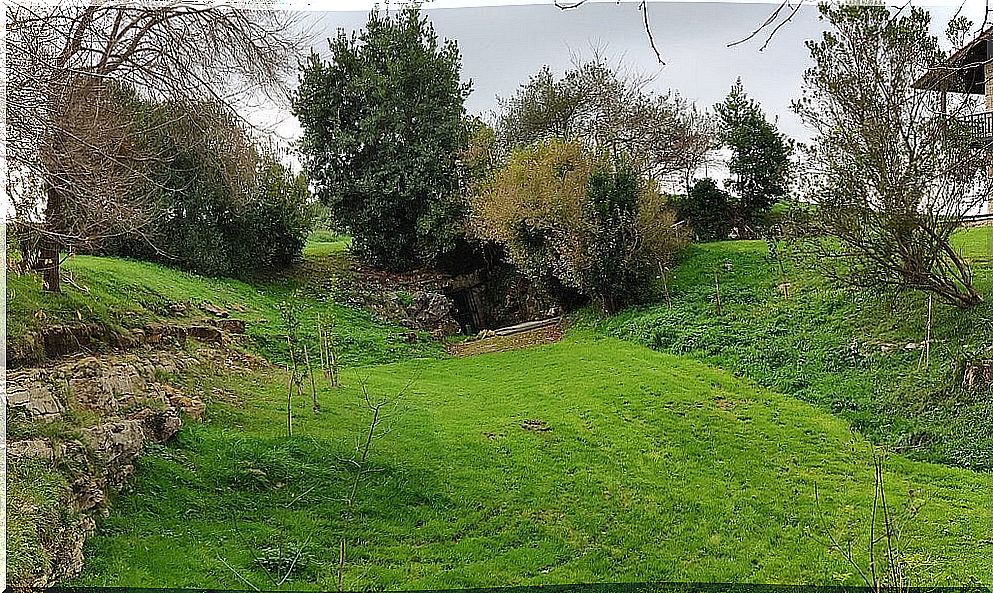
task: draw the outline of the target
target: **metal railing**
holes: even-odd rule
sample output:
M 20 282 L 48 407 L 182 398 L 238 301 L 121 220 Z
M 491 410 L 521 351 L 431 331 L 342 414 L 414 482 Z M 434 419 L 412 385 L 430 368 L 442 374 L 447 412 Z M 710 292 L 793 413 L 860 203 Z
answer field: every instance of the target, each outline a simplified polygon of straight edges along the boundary
M 977 141 L 988 141 L 993 139 L 993 112 L 984 112 L 963 117 L 962 120 L 967 126 Z

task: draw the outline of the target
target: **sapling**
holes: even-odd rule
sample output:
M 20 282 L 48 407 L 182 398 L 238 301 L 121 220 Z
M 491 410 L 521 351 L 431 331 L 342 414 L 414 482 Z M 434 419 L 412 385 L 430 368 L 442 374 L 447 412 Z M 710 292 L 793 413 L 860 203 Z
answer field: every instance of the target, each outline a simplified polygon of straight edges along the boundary
M 371 415 L 368 429 L 365 433 L 364 439 L 356 443 L 355 456 L 347 461 L 353 469 L 353 474 L 348 493 L 344 501 L 346 508 L 345 516 L 346 520 L 351 518 L 348 512 L 354 506 L 358 496 L 360 482 L 364 475 L 377 471 L 369 467 L 367 461 L 374 442 L 386 435 L 388 431 L 378 430 L 384 419 L 384 408 L 388 405 L 397 401 L 413 382 L 412 378 L 393 398 L 383 397 L 375 399 L 371 396 L 364 380 L 360 382 L 364 402 Z M 345 564 L 346 539 L 344 533 L 339 542 L 339 551 L 337 581 L 338 590 L 342 592 Z
M 330 322 L 326 327 L 323 323 L 320 314 L 318 313 L 317 325 L 322 368 L 326 376 L 333 387 L 339 386 L 339 377 L 334 335 L 334 328 L 335 322 L 332 314 Z
M 830 541 L 828 545 L 829 550 L 837 552 L 853 567 L 866 586 L 874 592 L 903 590 L 908 587 L 905 561 L 899 547 L 901 530 L 896 521 L 887 501 L 883 480 L 883 462 L 881 457 L 873 447 L 872 458 L 874 474 L 874 494 L 870 518 L 868 524 L 868 541 L 867 545 L 868 567 L 863 567 L 856 561 L 851 538 L 843 546 L 827 527 L 816 482 L 814 486 L 815 502 L 823 529 Z M 907 507 L 907 513 L 903 520 L 912 520 L 920 510 L 920 505 L 914 505 L 912 498 Z M 877 528 L 881 518 L 882 533 L 877 535 Z M 881 575 L 880 563 L 885 570 Z

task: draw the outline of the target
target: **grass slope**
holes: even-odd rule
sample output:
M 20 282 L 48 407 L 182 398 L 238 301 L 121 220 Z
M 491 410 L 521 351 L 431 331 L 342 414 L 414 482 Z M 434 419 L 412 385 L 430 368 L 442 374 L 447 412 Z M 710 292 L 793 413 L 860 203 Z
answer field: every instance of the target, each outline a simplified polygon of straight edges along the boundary
M 662 353 L 586 330 L 572 330 L 561 343 L 520 351 L 449 360 L 433 341 L 405 342 L 403 331 L 331 301 L 321 281 L 344 271 L 348 245 L 339 237 L 317 237 L 308 244 L 303 265 L 281 277 L 250 282 L 201 278 L 154 265 L 117 259 L 75 257 L 68 266 L 88 294 L 70 288 L 61 296 L 42 295 L 33 276 L 8 277 L 8 328 L 15 337 L 51 322 L 94 321 L 125 329 L 165 317 L 170 303 L 241 305 L 256 349 L 278 363 L 284 357 L 279 307 L 295 302 L 308 337 L 317 314 L 336 316 L 345 373 L 343 389 L 319 385 L 323 412 L 315 415 L 307 401 L 294 402 L 295 435 L 285 437 L 285 377 L 281 371 L 188 378 L 209 402 L 207 422 L 187 424 L 173 442 L 142 457 L 131 489 L 118 497 L 89 544 L 81 585 L 239 588 L 245 586 L 226 564 L 261 588 L 271 588 L 260 566 L 288 568 L 305 542 L 286 589 L 335 589 L 338 540 L 347 538 L 346 588 L 424 588 L 627 580 L 860 583 L 845 561 L 827 553 L 825 526 L 842 541 L 852 536 L 862 565 L 873 490 L 869 447 L 834 411 L 874 437 L 892 435 L 900 421 L 919 422 L 912 407 L 873 403 L 877 382 L 899 379 L 895 393 L 907 398 L 924 378 L 941 387 L 942 373 L 907 373 L 918 354 L 896 350 L 885 365 L 839 366 L 830 355 L 854 334 L 864 339 L 900 339 L 919 330 L 914 313 L 901 316 L 869 298 L 852 304 L 850 296 L 797 275 L 795 300 L 775 299 L 776 277 L 757 243 L 699 245 L 676 273 L 674 313 L 659 307 L 634 311 L 600 324 L 601 329 L 678 354 Z M 914 583 L 942 585 L 993 581 L 991 476 L 892 456 L 887 460 L 886 491 L 893 509 L 920 508 L 918 517 L 905 523 L 902 544 Z M 375 444 L 355 508 L 344 507 L 354 445 L 369 426 L 360 395 L 360 380 L 375 394 L 394 394 L 413 379 L 411 387 L 390 414 L 388 434 Z M 934 357 L 945 361 L 944 344 L 961 345 L 990 312 L 985 306 L 965 316 L 939 308 L 940 334 Z M 981 408 L 969 403 L 950 409 L 944 418 L 965 435 L 954 442 L 973 460 L 984 445 L 967 444 Z M 733 269 L 723 281 L 726 316 L 712 320 L 707 279 L 724 259 L 733 259 Z M 814 406 L 762 388 L 690 358 L 702 359 L 813 402 Z M 29 478 L 8 500 L 45 498 Z M 843 394 L 860 406 L 855 412 L 829 403 Z M 988 236 L 968 233 L 960 239 L 982 246 Z M 528 420 L 542 421 L 548 432 L 521 428 Z M 812 499 L 815 482 L 821 492 L 822 514 Z
M 295 402 L 295 436 L 285 437 L 284 380 L 270 375 L 228 376 L 203 386 L 207 398 L 217 386 L 239 396 L 240 404 L 211 400 L 207 423 L 187 426 L 169 446 L 140 460 L 133 491 L 119 498 L 87 547 L 87 565 L 77 585 L 233 588 L 245 586 L 224 563 L 261 588 L 271 588 L 258 564 L 287 567 L 303 548 L 287 589 L 335 589 L 338 539 L 347 538 L 346 589 L 405 589 L 603 581 L 672 580 L 795 583 L 859 583 L 850 566 L 826 550 L 823 521 L 842 542 L 850 535 L 863 550 L 872 499 L 870 449 L 845 423 L 810 405 L 757 387 L 703 364 L 577 330 L 560 343 L 522 351 L 368 367 L 346 372 L 343 389 L 321 386 L 322 413 L 316 415 L 305 401 Z M 885 481 L 891 508 L 920 507 L 918 518 L 903 524 L 902 546 L 914 584 L 961 584 L 990 581 L 993 554 L 990 476 L 893 457 L 888 460 Z M 368 414 L 360 400 L 360 379 L 376 394 L 394 394 L 413 381 L 388 416 L 389 433 L 375 443 L 354 509 L 344 507 L 353 445 L 367 429 Z M 523 430 L 528 420 L 544 422 L 550 431 Z M 814 504 L 815 483 L 821 494 L 823 516 Z
M 207 278 L 150 263 L 113 258 L 74 256 L 64 266 L 79 288 L 65 284 L 61 295 L 43 294 L 40 278 L 34 274 L 20 274 L 7 269 L 7 343 L 14 343 L 49 325 L 81 322 L 101 324 L 121 332 L 150 322 L 197 323 L 208 316 L 197 308 L 205 302 L 229 308 L 232 317 L 245 319 L 254 349 L 279 365 L 286 362 L 285 327 L 279 310 L 283 304 L 292 304 L 300 320 L 302 337 L 315 357 L 317 349 L 316 319 L 319 313 L 326 324 L 333 315 L 339 362 L 345 366 L 416 358 L 445 356 L 443 347 L 421 332 L 412 344 L 407 339 L 408 330 L 377 321 L 371 314 L 334 303 L 316 280 L 324 280 L 341 270 L 346 263 L 339 258 L 347 254 L 347 239 L 320 236 L 310 242 L 303 261 L 294 273 L 250 282 L 219 278 Z M 8 574 L 16 583 L 49 561 L 40 542 L 59 525 L 71 524 L 76 518 L 64 502 L 70 499 L 70 486 L 55 466 L 19 463 L 8 466 Z M 52 437 L 57 439 L 71 437 L 79 425 L 94 419 L 89 416 L 77 417 L 71 414 L 62 420 L 48 424 L 31 423 L 12 418 L 6 430 L 10 438 Z M 169 307 L 175 303 L 187 304 L 189 313 L 181 318 L 171 314 Z M 295 275 L 296 271 L 318 268 L 319 276 Z
M 43 293 L 40 277 L 35 274 L 19 274 L 9 271 L 7 278 L 7 337 L 14 343 L 27 334 L 54 323 L 96 322 L 122 332 L 155 321 L 188 322 L 210 316 L 197 309 L 204 302 L 227 308 L 233 317 L 247 320 L 247 334 L 252 337 L 257 351 L 276 362 L 287 363 L 285 328 L 280 311 L 281 303 L 294 305 L 301 323 L 302 336 L 311 352 L 317 352 L 316 317 L 320 314 L 325 323 L 333 317 L 342 363 L 348 365 L 401 360 L 409 357 L 441 356 L 444 349 L 421 331 L 416 342 L 410 343 L 403 336 L 409 331 L 377 321 L 368 313 L 333 302 L 328 291 L 311 277 L 289 274 L 247 281 L 219 278 L 207 278 L 151 263 L 106 257 L 74 256 L 63 266 L 84 291 L 67 285 L 59 295 Z M 319 236 L 308 242 L 300 269 L 318 268 L 322 280 L 331 277 L 346 265 L 348 239 Z M 184 319 L 173 316 L 168 308 L 175 303 L 187 304 L 188 312 Z
M 688 356 L 716 365 L 770 388 L 805 400 L 850 421 L 860 433 L 914 458 L 993 472 L 993 393 L 988 385 L 973 392 L 961 388 L 964 361 L 993 358 L 993 228 L 976 228 L 955 235 L 956 244 L 973 263 L 977 287 L 987 300 L 968 312 L 934 301 L 930 366 L 919 369 L 920 345 L 926 337 L 927 297 L 915 292 L 891 296 L 870 291 L 853 292 L 833 287 L 814 274 L 786 266 L 786 278 L 782 278 L 763 241 L 741 241 L 692 245 L 671 279 L 672 309 L 663 304 L 632 310 L 606 320 L 588 320 L 590 324 L 611 335 L 631 339 L 655 349 Z M 722 315 L 716 314 L 714 269 L 720 269 Z M 776 287 L 785 280 L 791 284 L 788 299 Z

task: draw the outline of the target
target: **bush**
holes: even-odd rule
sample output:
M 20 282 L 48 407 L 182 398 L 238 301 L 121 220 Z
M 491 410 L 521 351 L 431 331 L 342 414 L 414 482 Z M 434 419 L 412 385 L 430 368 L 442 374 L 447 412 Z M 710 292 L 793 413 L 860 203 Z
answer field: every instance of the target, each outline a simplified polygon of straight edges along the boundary
M 685 197 L 680 198 L 677 202 L 677 210 L 680 218 L 686 220 L 689 224 L 695 237 L 699 240 L 703 241 L 728 239 L 733 223 L 733 214 L 730 194 L 720 189 L 712 179 L 707 178 L 696 182 Z
M 216 108 L 200 105 L 191 109 L 181 104 L 145 104 L 143 115 L 147 126 L 146 141 L 154 145 L 160 161 L 152 173 L 153 179 L 146 191 L 156 195 L 157 211 L 150 224 L 137 233 L 118 238 L 103 247 L 102 252 L 155 261 L 207 275 L 242 276 L 287 265 L 299 257 L 314 217 L 305 176 L 293 174 L 271 154 L 262 153 L 232 117 Z
M 604 159 L 588 155 L 577 143 L 551 141 L 513 151 L 506 166 L 495 173 L 488 186 L 472 200 L 479 236 L 503 245 L 511 262 L 530 280 L 566 304 L 578 295 L 591 300 L 601 311 L 612 312 L 644 296 L 650 287 L 659 266 L 668 264 L 686 241 L 685 234 L 676 229 L 674 216 L 665 200 L 629 169 L 611 165 Z

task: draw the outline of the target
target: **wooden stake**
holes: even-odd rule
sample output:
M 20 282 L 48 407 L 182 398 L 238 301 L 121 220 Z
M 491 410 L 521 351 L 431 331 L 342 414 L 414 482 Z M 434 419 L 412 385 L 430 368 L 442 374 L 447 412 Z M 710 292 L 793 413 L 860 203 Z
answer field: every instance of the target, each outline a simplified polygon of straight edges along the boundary
M 292 414 L 291 405 L 292 399 L 293 375 L 290 369 L 289 365 L 287 365 L 288 381 L 287 410 L 287 422 L 288 436 L 292 437 Z
M 306 345 L 303 346 L 305 361 L 310 378 L 312 393 L 313 410 L 316 414 L 320 412 L 320 406 L 316 394 L 316 386 L 311 365 L 309 359 L 309 354 Z
M 717 314 L 722 315 L 721 299 L 719 281 L 719 271 L 715 269 L 714 273 L 716 292 L 716 300 Z
M 663 266 L 661 262 L 659 262 L 659 266 L 662 280 L 663 283 L 664 295 L 665 296 L 668 308 L 671 309 L 672 307 L 671 297 L 669 292 L 667 280 L 667 270 Z
M 324 345 L 324 337 L 320 314 L 318 311 L 317 316 L 317 327 L 319 342 L 319 354 L 322 368 L 324 368 L 326 360 L 325 356 Z
M 328 361 L 328 373 L 332 386 L 337 387 L 339 386 L 339 374 L 337 366 L 337 359 L 334 344 L 334 334 L 329 330 L 326 334 Z
M 926 330 L 926 336 L 922 353 L 923 365 L 926 369 L 929 365 L 929 358 L 932 323 L 932 313 L 933 295 L 928 295 L 928 306 Z

